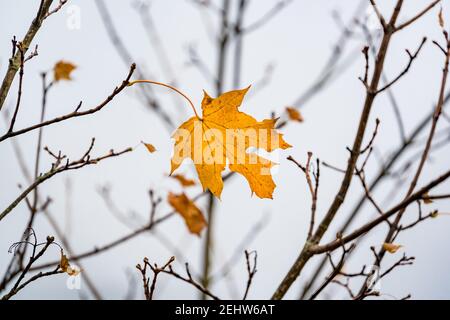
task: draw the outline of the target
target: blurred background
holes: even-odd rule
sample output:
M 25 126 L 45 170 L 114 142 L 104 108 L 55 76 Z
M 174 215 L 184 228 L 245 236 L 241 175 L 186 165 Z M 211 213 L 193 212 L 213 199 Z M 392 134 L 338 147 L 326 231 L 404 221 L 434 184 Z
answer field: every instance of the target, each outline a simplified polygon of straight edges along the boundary
M 249 294 L 249 299 L 265 299 L 270 297 L 294 261 L 303 245 L 308 231 L 311 201 L 303 173 L 285 158 L 290 155 L 304 164 L 309 150 L 321 160 L 340 168 L 345 167 L 364 101 L 365 90 L 358 78 L 363 75 L 365 62 L 361 49 L 368 44 L 369 33 L 375 48 L 380 40 L 379 26 L 368 1 L 350 0 L 290 1 L 248 0 L 242 18 L 242 34 L 229 40 L 221 90 L 226 91 L 253 85 L 240 109 L 260 120 L 275 114 L 288 122 L 281 130 L 293 148 L 271 155 L 279 164 L 273 171 L 276 187 L 273 201 L 252 196 L 247 181 L 240 175 L 226 181 L 221 200 L 216 202 L 212 231 L 211 269 L 211 290 L 220 297 L 239 299 L 244 292 L 247 278 L 244 249 L 258 251 L 258 270 Z M 42 94 L 40 73 L 51 70 L 60 59 L 77 65 L 70 81 L 59 81 L 48 93 L 46 119 L 71 112 L 82 99 L 84 109 L 99 104 L 126 76 L 131 62 L 136 62 L 139 73 L 149 79 L 174 84 L 200 106 L 203 89 L 216 97 L 222 1 L 173 0 L 169 1 L 69 1 L 63 8 L 46 20 L 33 42 L 38 45 L 39 55 L 26 63 L 21 107 L 15 128 L 26 127 L 39 121 Z M 183 99 L 166 88 L 136 85 L 126 89 L 99 113 L 46 127 L 43 131 L 43 145 L 62 152 L 72 159 L 79 158 L 86 150 L 93 136 L 97 140 L 92 155 L 103 155 L 109 151 L 135 147 L 133 152 L 78 170 L 58 175 L 41 185 L 39 193 L 52 199 L 48 210 L 77 254 L 111 242 L 144 224 L 149 214 L 149 188 L 164 200 L 156 212 L 157 217 L 172 211 L 166 200 L 168 192 L 183 191 L 178 182 L 168 177 L 173 141 L 170 137 L 174 129 L 193 114 Z M 144 233 L 105 252 L 82 260 L 81 289 L 68 289 L 66 274 L 45 278 L 30 285 L 15 297 L 21 299 L 95 299 L 84 278 L 88 276 L 103 299 L 143 299 L 141 279 L 135 265 L 145 257 L 161 265 L 175 255 L 174 268 L 182 272 L 184 263 L 189 262 L 193 275 L 202 277 L 205 230 L 199 238 L 189 233 L 181 217 L 177 215 L 160 224 L 153 232 Z M 375 117 L 381 120 L 374 153 L 366 167 L 369 182 L 375 177 L 382 165 L 431 111 L 438 97 L 443 61 L 442 55 L 429 40 L 405 77 L 376 99 L 366 135 L 367 141 L 375 126 Z M 404 247 L 385 258 L 382 268 L 387 268 L 404 254 L 416 257 L 415 264 L 397 269 L 381 281 L 381 299 L 400 299 L 410 293 L 414 299 L 450 299 L 450 256 L 448 252 L 450 215 L 424 221 L 395 240 Z M 19 158 L 31 169 L 34 164 L 37 135 L 36 131 L 0 143 L 0 206 L 4 209 L 20 192 L 18 185 L 28 186 Z M 385 65 L 385 76 L 392 80 L 408 63 L 407 49 L 415 51 L 424 35 L 431 40 L 442 40 L 438 19 L 439 5 L 410 27 L 393 37 Z M 372 192 L 384 210 L 404 198 L 428 130 L 427 125 L 413 144 L 396 162 L 389 175 Z M 22 38 L 37 11 L 39 1 L 16 0 L 0 2 L 0 74 L 6 73 L 13 35 Z M 23 201 L 0 225 L 0 274 L 4 273 L 11 258 L 8 248 L 20 238 L 30 214 Z M 419 182 L 420 187 L 449 168 L 450 118 L 443 117 L 430 159 Z M 370 246 L 380 247 L 387 231 L 386 225 L 381 225 L 365 237 L 345 266 L 347 272 L 357 272 L 374 261 Z M 340 172 L 322 166 L 317 215 L 322 217 L 337 192 L 342 176 Z M 155 294 L 157 299 L 199 298 L 199 294 L 190 286 L 169 276 L 160 276 Z M 356 178 L 344 204 L 323 241 L 332 240 L 364 192 Z M 297 300 L 323 257 L 314 257 L 285 297 Z M 39 214 L 33 228 L 40 239 L 56 234 L 45 215 Z M 421 11 L 430 0 L 406 1 L 399 20 L 403 21 Z M 366 201 L 349 231 L 376 216 L 376 210 Z M 331 284 L 319 297 L 325 299 L 349 299 L 347 291 Z M 284 111 L 287 106 L 299 107 L 305 122 L 288 121 Z M 17 94 L 17 78 L 1 111 L 14 111 Z M 229 0 L 229 24 L 238 21 L 240 0 Z M 448 200 L 425 205 L 424 211 L 450 212 Z M 191 163 L 185 162 L 178 172 L 198 181 Z M 40 262 L 59 260 L 59 248 L 53 247 Z M 52 159 L 43 152 L 40 171 L 49 170 Z M 416 206 L 409 206 L 404 221 L 415 220 L 417 213 Z M 393 4 L 378 0 L 380 9 L 388 17 Z M 199 185 L 184 190 L 191 198 L 202 191 Z M 152 143 L 158 152 L 149 154 L 140 141 Z M 196 203 L 206 215 L 207 200 L 205 196 Z M 313 287 L 318 287 L 330 270 L 328 265 Z M 436 188 L 436 193 L 448 193 L 449 183 Z M 448 1 L 442 1 L 443 15 L 449 18 Z M 392 96 L 401 115 L 401 123 L 395 113 Z M 155 111 L 148 99 L 157 103 L 161 111 Z M 6 132 L 7 126 L 2 116 L 0 130 Z M 356 279 L 352 284 L 357 290 L 361 283 Z

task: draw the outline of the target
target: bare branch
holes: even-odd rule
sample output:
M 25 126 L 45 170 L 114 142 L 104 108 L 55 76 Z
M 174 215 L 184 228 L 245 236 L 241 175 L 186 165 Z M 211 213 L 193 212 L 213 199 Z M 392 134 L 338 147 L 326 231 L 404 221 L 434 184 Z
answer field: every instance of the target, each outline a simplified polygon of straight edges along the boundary
M 257 271 L 256 266 L 257 268 L 257 252 L 255 251 L 247 252 L 249 251 L 245 250 L 246 265 L 247 269 L 248 277 L 246 288 L 243 298 L 243 300 L 246 300 L 248 295 L 249 290 L 252 283 L 252 281 Z M 250 259 L 251 254 L 252 256 L 253 254 L 253 264 L 251 264 Z
M 126 88 L 133 73 L 136 67 L 137 66 L 133 63 L 130 68 L 128 75 L 121 85 L 113 90 L 112 94 L 108 96 L 105 100 L 95 107 L 92 108 L 85 111 L 78 111 L 78 107 L 74 112 L 49 120 L 36 124 L 26 128 L 15 131 L 9 132 L 4 135 L 0 137 L 0 142 L 12 137 L 20 135 L 36 129 L 37 129 L 63 121 L 73 118 L 79 117 L 95 113 L 102 109 L 110 102 L 125 88 Z
M 429 11 L 436 5 L 440 2 L 442 1 L 440 0 L 435 0 L 431 3 L 425 8 L 417 14 L 417 15 L 396 27 L 395 28 L 395 32 L 403 29 L 411 24 L 420 18 Z

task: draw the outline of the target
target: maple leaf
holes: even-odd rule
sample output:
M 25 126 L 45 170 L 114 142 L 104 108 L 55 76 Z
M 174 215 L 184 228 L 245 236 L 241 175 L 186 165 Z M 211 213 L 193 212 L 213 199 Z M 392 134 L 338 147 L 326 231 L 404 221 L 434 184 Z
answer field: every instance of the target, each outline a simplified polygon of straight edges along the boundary
M 62 61 L 57 62 L 54 67 L 53 69 L 54 73 L 54 81 L 65 80 L 72 80 L 71 76 L 70 75 L 73 70 L 77 68 L 76 67 L 75 65 L 69 62 L 67 62 L 60 60 Z
M 142 142 L 148 151 L 148 152 L 153 153 L 157 150 L 156 149 L 152 144 L 148 143 Z
M 296 108 L 290 107 L 286 107 L 286 111 L 288 114 L 290 120 L 299 122 L 303 122 L 304 120 L 303 116 L 301 114 Z
M 196 183 L 194 180 L 186 178 L 186 177 L 180 174 L 177 174 L 169 176 L 175 179 L 184 187 L 194 186 Z
M 395 253 L 402 247 L 401 245 L 397 245 L 392 243 L 384 243 L 383 245 L 383 249 L 390 253 Z
M 195 116 L 190 118 L 179 127 L 172 136 L 175 140 L 175 147 L 174 154 L 171 160 L 171 174 L 177 169 L 186 158 L 192 159 L 204 190 L 208 189 L 219 199 L 223 188 L 222 172 L 225 168 L 228 160 L 229 169 L 244 176 L 248 182 L 253 193 L 262 198 L 272 198 L 275 185 L 271 175 L 270 170 L 274 163 L 252 152 L 248 152 L 248 148 L 259 148 L 270 152 L 278 148 L 285 149 L 291 147 L 275 129 L 276 119 L 266 119 L 259 122 L 251 116 L 240 111 L 239 108 L 245 95 L 250 87 L 224 93 L 217 98 L 211 98 L 204 90 L 204 97 L 201 104 L 204 117 Z
M 190 232 L 198 235 L 199 236 L 204 227 L 207 225 L 206 221 L 202 213 L 199 208 L 195 205 L 193 201 L 188 198 L 184 193 L 177 195 L 169 192 L 168 199 L 169 204 L 182 216 Z

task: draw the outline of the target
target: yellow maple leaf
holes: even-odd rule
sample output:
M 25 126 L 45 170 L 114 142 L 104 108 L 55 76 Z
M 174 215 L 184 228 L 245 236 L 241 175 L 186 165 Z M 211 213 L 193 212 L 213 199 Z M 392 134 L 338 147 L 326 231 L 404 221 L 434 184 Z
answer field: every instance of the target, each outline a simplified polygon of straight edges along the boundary
M 65 80 L 72 80 L 71 76 L 70 75 L 73 70 L 77 68 L 76 67 L 75 65 L 69 62 L 67 62 L 60 60 L 62 61 L 57 62 L 54 67 L 53 69 L 54 73 L 54 81 Z
M 392 243 L 384 243 L 383 245 L 383 249 L 390 253 L 395 253 L 402 247 L 401 245 L 397 245 Z
M 291 107 L 286 107 L 286 111 L 288 114 L 290 120 L 294 121 L 303 122 L 304 120 L 303 116 L 301 115 L 300 111 L 295 108 Z
M 168 201 L 171 206 L 182 216 L 190 232 L 198 235 L 198 237 L 205 226 L 207 225 L 205 218 L 200 210 L 184 193 L 177 195 L 170 192 L 168 196 Z
M 238 109 L 245 95 L 249 88 L 227 92 L 216 98 L 211 98 L 205 91 L 202 105 L 203 117 L 195 116 L 190 118 L 179 127 L 172 136 L 175 140 L 175 147 L 174 154 L 171 160 L 171 174 L 175 171 L 187 157 L 192 159 L 204 190 L 208 189 L 219 199 L 223 188 L 222 174 L 228 161 L 230 170 L 243 175 L 247 180 L 253 193 L 262 198 L 271 198 L 275 187 L 270 171 L 274 163 L 252 152 L 248 152 L 248 148 L 259 148 L 270 152 L 278 148 L 285 149 L 291 147 L 275 129 L 276 119 L 266 119 L 260 122 Z
M 184 175 L 178 174 L 177 174 L 169 176 L 175 179 L 184 187 L 194 186 L 196 183 L 194 180 L 186 178 Z
M 154 153 L 156 150 L 156 149 L 152 144 L 148 143 L 142 142 L 146 148 L 150 153 Z

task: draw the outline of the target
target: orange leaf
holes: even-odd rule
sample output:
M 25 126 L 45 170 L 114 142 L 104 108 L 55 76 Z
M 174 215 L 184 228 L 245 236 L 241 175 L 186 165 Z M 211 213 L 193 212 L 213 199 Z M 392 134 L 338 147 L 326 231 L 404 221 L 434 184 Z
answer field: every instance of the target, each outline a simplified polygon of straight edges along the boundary
M 392 243 L 384 243 L 383 245 L 383 249 L 390 253 L 395 253 L 402 247 L 401 245 L 397 245 Z
M 67 272 L 67 271 L 70 266 L 69 261 L 66 255 L 62 253 L 61 252 L 60 267 L 63 272 Z
M 305 121 L 304 120 L 303 116 L 301 115 L 300 111 L 295 108 L 291 107 L 286 107 L 286 110 L 290 119 L 291 120 L 301 122 Z
M 147 149 L 150 153 L 154 153 L 156 150 L 156 149 L 152 144 L 148 143 L 146 143 L 142 142 Z
M 168 201 L 171 206 L 182 216 L 190 232 L 198 235 L 199 237 L 202 230 L 207 224 L 205 218 L 200 210 L 184 193 L 177 195 L 170 192 L 168 196 Z
M 186 178 L 186 177 L 180 174 L 177 174 L 169 176 L 175 179 L 184 187 L 194 186 L 197 183 L 194 180 Z
M 259 148 L 270 152 L 278 148 L 285 149 L 291 147 L 275 129 L 276 119 L 266 119 L 259 122 L 251 116 L 238 110 L 242 101 L 249 88 L 224 93 L 217 98 L 211 98 L 205 91 L 202 103 L 203 118 L 195 116 L 190 118 L 179 127 L 172 136 L 175 140 L 174 154 L 171 161 L 171 174 L 175 171 L 187 157 L 192 159 L 204 190 L 208 189 L 219 199 L 223 188 L 222 172 L 225 168 L 228 160 L 230 170 L 238 173 L 244 176 L 248 182 L 253 193 L 262 198 L 272 198 L 275 185 L 270 170 L 274 163 L 252 152 L 248 152 L 248 148 Z
M 77 68 L 76 67 L 75 65 L 69 62 L 62 61 L 58 61 L 55 65 L 53 69 L 54 73 L 54 81 L 65 80 L 72 80 L 71 76 L 70 75 L 73 70 Z

